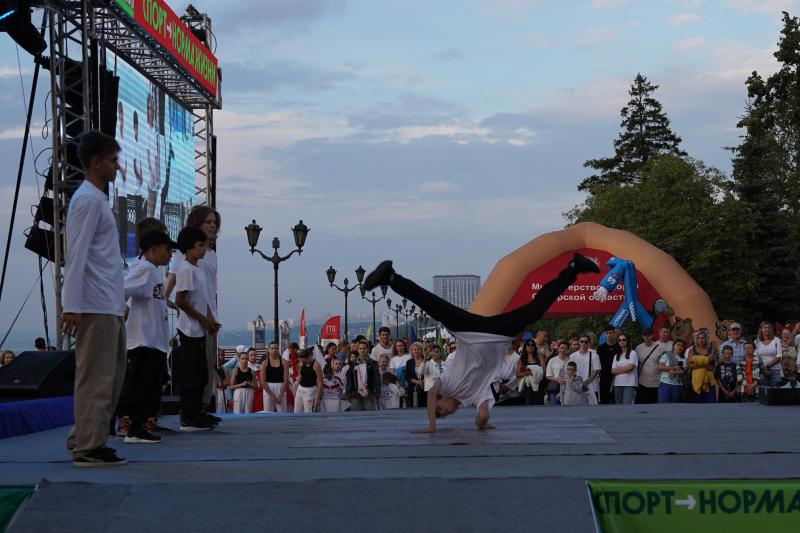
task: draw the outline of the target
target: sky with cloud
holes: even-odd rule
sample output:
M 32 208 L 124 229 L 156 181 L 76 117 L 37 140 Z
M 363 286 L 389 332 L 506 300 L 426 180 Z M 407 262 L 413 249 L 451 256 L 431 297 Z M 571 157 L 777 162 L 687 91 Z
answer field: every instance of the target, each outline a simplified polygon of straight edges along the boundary
M 297 319 L 302 307 L 313 320 L 342 311 L 342 294 L 328 287 L 324 272 L 331 264 L 352 282 L 359 263 L 369 270 L 382 258 L 394 259 L 398 270 L 430 288 L 433 274 L 473 273 L 485 278 L 497 260 L 539 234 L 564 227 L 563 213 L 583 199 L 575 187 L 587 174 L 582 161 L 610 154 L 630 82 L 639 71 L 661 87 L 656 93 L 689 154 L 728 172 L 731 156 L 723 148 L 737 143 L 736 123 L 747 101 L 744 80 L 754 70 L 767 75 L 776 69 L 773 53 L 781 26 L 781 9 L 800 14 L 800 1 L 782 0 L 659 1 L 591 0 L 505 0 L 424 2 L 415 0 L 196 0 L 192 4 L 212 17 L 223 81 L 223 109 L 214 116 L 219 143 L 218 204 L 224 218 L 219 248 L 221 318 L 225 327 L 238 328 L 257 314 L 272 317 L 272 266 L 249 254 L 243 228 L 254 217 L 263 228 L 262 246 L 279 236 L 286 253 L 292 241 L 290 228 L 301 218 L 311 229 L 304 254 L 280 265 L 281 317 Z M 7 163 L 0 177 L 0 232 L 6 236 L 24 119 L 23 89 L 29 91 L 32 62 L 8 37 L 0 34 L 0 157 Z M 5 330 L 36 280 L 36 258 L 24 249 L 22 232 L 30 223 L 29 205 L 36 203 L 37 189 L 29 156 L 15 232 L 7 291 L 0 306 L 0 329 Z M 45 87 L 35 107 L 33 153 L 46 145 L 39 135 L 45 122 Z M 34 329 L 42 322 L 36 294 L 20 316 L 21 328 Z M 367 315 L 372 309 L 354 293 L 350 297 L 350 313 Z M 179 13 L 186 2 L 170 2 Z M 46 270 L 48 293 L 53 279 Z

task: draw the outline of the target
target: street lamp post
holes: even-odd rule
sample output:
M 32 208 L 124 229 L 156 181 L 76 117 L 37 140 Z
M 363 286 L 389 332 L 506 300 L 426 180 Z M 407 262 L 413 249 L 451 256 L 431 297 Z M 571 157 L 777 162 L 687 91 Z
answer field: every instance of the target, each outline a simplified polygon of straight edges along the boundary
M 412 305 L 410 309 L 402 311 L 405 317 L 406 337 L 407 338 L 409 338 L 409 320 L 414 314 L 416 309 L 416 305 Z
M 395 311 L 396 316 L 395 339 L 399 339 L 399 318 L 400 314 L 403 310 L 403 306 L 399 303 L 392 307 L 392 300 L 387 298 L 387 305 L 390 311 Z
M 345 305 L 345 316 L 344 337 L 345 341 L 349 341 L 348 322 L 348 297 L 349 293 L 358 288 L 361 288 L 366 270 L 360 265 L 355 271 L 358 284 L 352 287 L 349 287 L 349 281 L 346 277 L 343 283 L 344 287 L 340 287 L 334 283 L 337 271 L 331 266 L 325 272 L 331 287 L 336 289 L 344 293 Z
M 275 236 L 272 241 L 273 255 L 269 256 L 266 255 L 256 248 L 262 228 L 254 220 L 245 228 L 251 255 L 258 253 L 263 259 L 272 263 L 274 268 L 274 342 L 279 343 L 279 334 L 278 330 L 279 316 L 278 272 L 280 263 L 287 260 L 295 253 L 301 254 L 308 234 L 310 230 L 301 220 L 292 229 L 294 240 L 297 248 L 284 256 L 279 255 L 280 240 Z
M 371 298 L 366 298 L 366 291 L 362 284 L 360 288 L 361 295 L 363 299 L 372 304 L 372 330 L 373 344 L 377 343 L 376 330 L 376 312 L 375 307 L 376 303 L 386 298 L 388 287 L 389 286 L 383 285 L 381 287 L 382 296 L 377 299 L 374 291 L 371 292 Z

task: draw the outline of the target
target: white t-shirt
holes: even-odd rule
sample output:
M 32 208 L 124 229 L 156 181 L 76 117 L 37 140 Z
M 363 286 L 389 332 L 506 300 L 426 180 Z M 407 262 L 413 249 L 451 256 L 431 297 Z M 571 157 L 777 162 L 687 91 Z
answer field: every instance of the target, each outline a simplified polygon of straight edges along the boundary
M 613 385 L 621 387 L 624 386 L 638 386 L 637 374 L 638 358 L 636 350 L 632 350 L 627 359 L 620 355 L 618 361 L 617 356 L 613 356 L 612 365 L 612 369 L 622 367 L 631 364 L 634 366 L 633 370 L 627 373 L 615 375 L 613 381 Z M 658 355 L 654 353 L 651 357 L 657 360 Z
M 393 382 L 381 387 L 381 409 L 398 409 L 400 406 L 400 388 Z
M 199 268 L 184 260 L 182 264 L 175 274 L 176 278 L 175 292 L 187 291 L 187 300 L 190 305 L 201 314 L 206 313 L 210 304 L 208 300 L 208 293 L 206 280 L 203 271 Z M 205 337 L 206 331 L 199 322 L 192 318 L 187 313 L 183 312 L 178 317 L 177 329 L 187 336 L 192 337 Z
M 424 391 L 428 391 L 433 386 L 435 379 L 441 376 L 445 371 L 445 365 L 442 360 L 438 364 L 431 359 L 425 362 L 422 372 L 424 384 Z
M 209 249 L 199 261 L 197 265 L 203 272 L 205 276 L 206 284 L 207 300 L 215 317 L 218 317 L 217 300 L 217 292 L 218 288 L 217 281 L 217 253 L 213 250 Z M 177 275 L 179 269 L 186 261 L 183 253 L 176 249 L 173 255 L 169 273 Z
M 405 368 L 406 363 L 413 357 L 409 354 L 400 355 L 391 357 L 389 363 L 389 368 L 395 371 L 394 373 L 396 374 L 396 370 L 400 368 Z
M 584 354 L 577 352 L 572 353 L 569 358 L 568 362 L 575 362 L 577 366 L 577 375 L 581 376 L 585 383 L 589 377 L 590 359 L 591 356 L 591 367 L 592 373 L 600 371 L 601 367 L 599 356 L 596 351 L 590 349 Z M 593 381 L 588 385 L 587 392 L 597 392 L 599 378 Z
M 548 378 L 553 378 L 560 377 L 565 370 L 566 364 L 568 362 L 568 358 L 563 360 L 558 356 L 554 356 L 547 362 L 546 372 L 545 376 Z
M 659 386 L 661 375 L 658 365 L 661 356 L 664 352 L 662 345 L 655 342 L 648 347 L 644 342 L 635 347 L 640 362 L 643 361 L 639 375 L 639 384 L 645 387 L 654 388 Z M 668 353 L 672 352 L 671 343 L 663 343 L 670 344 Z
M 761 363 L 765 365 L 775 358 L 781 359 L 782 355 L 780 339 L 777 337 L 773 337 L 772 341 L 766 344 L 756 338 L 755 343 L 755 354 L 759 359 Z M 773 381 L 779 380 L 781 375 L 781 364 L 776 364 L 767 370 L 770 374 L 770 379 Z
M 381 355 L 385 354 L 389 356 L 391 362 L 392 354 L 392 348 L 391 343 L 388 348 L 383 347 L 379 342 L 372 350 L 370 354 L 370 358 L 378 362 Z
M 441 395 L 453 397 L 463 405 L 479 407 L 483 402 L 487 400 L 487 407 L 491 408 L 495 404 L 490 385 L 502 366 L 510 344 L 514 338 L 494 334 L 471 332 L 453 332 L 459 341 L 456 357 L 451 356 L 447 361 L 447 371 L 438 378 L 442 382 Z
M 149 347 L 166 353 L 169 349 L 169 327 L 163 277 L 159 275 L 157 267 L 147 260 L 140 260 L 132 264 L 125 279 L 125 296 L 128 301 L 129 311 L 126 323 L 126 346 L 128 350 L 140 347 Z

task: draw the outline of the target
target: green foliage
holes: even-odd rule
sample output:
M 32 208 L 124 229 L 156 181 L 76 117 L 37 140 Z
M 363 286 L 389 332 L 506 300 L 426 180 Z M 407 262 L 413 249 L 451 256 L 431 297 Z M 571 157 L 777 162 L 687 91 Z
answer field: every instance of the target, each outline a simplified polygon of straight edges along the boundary
M 583 180 L 577 189 L 593 192 L 595 188 L 610 185 L 629 185 L 635 182 L 638 171 L 653 158 L 663 154 L 687 155 L 679 147 L 681 140 L 670 128 L 670 122 L 663 110 L 661 103 L 651 95 L 660 86 L 651 84 L 643 75 L 637 74 L 629 91 L 631 98 L 621 112 L 622 120 L 620 125 L 623 129 L 614 143 L 615 155 L 605 158 L 592 159 L 585 162 L 584 166 L 600 172 Z

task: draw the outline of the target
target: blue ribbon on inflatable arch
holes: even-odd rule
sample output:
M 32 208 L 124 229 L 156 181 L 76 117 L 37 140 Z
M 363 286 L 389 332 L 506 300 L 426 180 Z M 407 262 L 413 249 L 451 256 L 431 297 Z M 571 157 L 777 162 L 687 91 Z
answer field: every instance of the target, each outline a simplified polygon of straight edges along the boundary
M 609 270 L 600 283 L 610 295 L 622 281 L 625 294 L 624 300 L 609 323 L 615 328 L 620 328 L 629 318 L 641 324 L 643 329 L 648 330 L 652 329 L 653 318 L 645 309 L 638 300 L 638 280 L 636 268 L 633 262 L 629 260 L 612 257 L 607 262 Z

